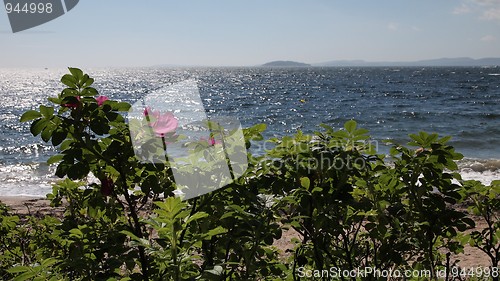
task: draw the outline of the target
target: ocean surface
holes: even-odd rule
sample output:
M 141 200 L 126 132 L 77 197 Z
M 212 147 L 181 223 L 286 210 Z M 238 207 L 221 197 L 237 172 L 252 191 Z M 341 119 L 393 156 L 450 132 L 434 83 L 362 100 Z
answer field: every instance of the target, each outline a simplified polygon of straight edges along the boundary
M 404 144 L 409 140 L 408 134 L 416 133 L 422 130 L 452 136 L 451 144 L 466 157 L 458 163 L 464 178 L 481 180 L 485 185 L 500 178 L 500 68 L 426 67 L 319 68 L 131 68 L 83 69 L 96 79 L 95 87 L 101 95 L 133 103 L 163 87 L 189 79 L 197 80 L 202 101 L 208 116 L 236 116 L 245 127 L 260 123 L 268 124 L 267 137 L 278 136 L 295 133 L 298 129 L 308 132 L 321 129 L 317 125 L 324 123 L 339 129 L 347 120 L 355 119 L 361 127 L 369 129 L 380 153 L 387 153 L 389 148 L 381 142 L 389 138 Z M 56 151 L 29 133 L 29 123 L 20 124 L 19 119 L 23 112 L 47 103 L 47 97 L 56 95 L 64 88 L 59 79 L 67 69 L 0 69 L 0 196 L 13 196 L 20 195 L 43 196 L 51 191 L 51 184 L 58 179 L 53 176 L 54 168 L 46 165 L 45 160 Z

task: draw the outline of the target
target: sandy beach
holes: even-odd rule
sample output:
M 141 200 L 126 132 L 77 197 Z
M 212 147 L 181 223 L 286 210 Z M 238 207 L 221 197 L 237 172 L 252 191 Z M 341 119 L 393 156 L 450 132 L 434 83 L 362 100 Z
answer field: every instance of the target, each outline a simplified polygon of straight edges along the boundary
M 61 214 L 65 209 L 62 207 L 54 208 L 50 206 L 49 200 L 39 197 L 28 197 L 0 196 L 0 201 L 11 208 L 11 213 L 22 215 L 31 214 L 36 216 L 53 215 Z M 476 248 L 466 246 L 463 253 L 452 258 L 452 260 L 460 260 L 458 263 L 462 268 L 469 269 L 480 267 L 485 267 L 489 266 L 489 259 L 483 252 Z M 290 239 L 299 235 L 293 230 L 284 231 L 281 239 L 275 241 L 274 245 L 283 250 L 284 255 L 288 255 L 285 252 L 286 249 L 291 249 Z M 480 230 L 487 225 L 477 217 L 473 217 L 476 223 L 476 230 Z
M 0 196 L 0 201 L 11 208 L 11 213 L 14 214 L 26 215 L 29 214 L 39 216 L 39 215 L 54 214 L 60 213 L 65 209 L 60 207 L 56 208 L 50 206 L 50 201 L 44 198 L 40 197 L 18 196 Z

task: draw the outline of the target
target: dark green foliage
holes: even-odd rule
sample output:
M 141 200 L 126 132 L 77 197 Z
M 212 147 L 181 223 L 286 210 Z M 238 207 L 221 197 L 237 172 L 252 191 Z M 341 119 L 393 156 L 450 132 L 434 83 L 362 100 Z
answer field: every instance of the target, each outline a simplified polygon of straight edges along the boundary
M 472 201 L 472 205 L 468 208 L 473 214 L 480 217 L 486 223 L 486 227 L 480 231 L 476 230 L 464 238 L 468 240 L 470 245 L 479 249 L 486 254 L 491 263 L 492 268 L 498 269 L 500 262 L 500 181 L 496 180 L 491 183 L 491 186 L 486 186 L 476 181 L 466 181 L 465 186 Z M 499 275 L 493 276 L 493 280 L 496 281 L 500 280 Z
M 58 147 L 59 153 L 47 161 L 57 166 L 56 175 L 65 179 L 54 185 L 52 194 L 47 195 L 54 207 L 63 205 L 65 212 L 59 217 L 14 216 L 0 203 L 0 278 L 19 280 L 312 280 L 300 274 L 306 270 L 328 270 L 333 267 L 349 270 L 366 267 L 377 269 L 428 269 L 431 273 L 454 266 L 449 256 L 461 252 L 467 242 L 482 250 L 495 267 L 499 261 L 499 181 L 487 187 L 477 182 L 461 180 L 455 161 L 463 157 L 447 144 L 448 139 L 421 132 L 406 146 L 394 143 L 390 160 L 376 154 L 367 130 L 358 128 L 356 122 L 348 121 L 340 131 L 323 124 L 323 130 L 312 135 L 302 134 L 267 140 L 274 147 L 261 156 L 248 154 L 249 165 L 243 176 L 221 189 L 183 202 L 172 195 L 176 187 L 169 164 L 141 163 L 135 157 L 128 126 L 120 112 L 129 110 L 130 104 L 109 100 L 98 102 L 98 91 L 90 86 L 95 81 L 79 69 L 72 68 L 60 81 L 67 86 L 57 97 L 49 98 L 53 106 L 41 105 L 38 110 L 27 111 L 21 118 L 21 122 L 32 121 L 31 132 Z M 489 227 L 466 236 L 463 232 L 475 226 L 466 210 L 456 209 L 457 203 L 471 203 L 470 211 L 484 219 Z M 247 148 L 263 139 L 264 123 L 244 130 Z M 287 242 L 294 246 L 286 253 L 275 247 L 276 241 L 293 229 L 296 237 Z M 230 152 L 242 152 L 241 148 L 228 145 L 224 148 Z M 207 144 L 193 144 L 195 151 L 203 152 Z M 97 178 L 93 184 L 86 181 L 92 174 Z M 214 167 L 202 167 L 209 174 Z M 378 280 L 373 275 L 362 280 Z M 153 151 L 164 147 L 150 147 Z

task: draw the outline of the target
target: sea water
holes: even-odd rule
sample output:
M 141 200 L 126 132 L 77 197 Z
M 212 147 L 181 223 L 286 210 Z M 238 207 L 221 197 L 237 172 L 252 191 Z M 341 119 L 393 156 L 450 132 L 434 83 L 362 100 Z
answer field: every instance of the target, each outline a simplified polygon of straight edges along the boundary
M 344 122 L 354 118 L 361 127 L 368 129 L 380 153 L 387 153 L 390 149 L 382 143 L 388 139 L 401 143 L 409 141 L 408 134 L 424 131 L 452 136 L 451 144 L 466 157 L 458 163 L 464 178 L 479 180 L 486 184 L 500 178 L 500 68 L 461 67 L 384 67 L 312 68 L 135 68 L 83 69 L 96 79 L 95 87 L 100 94 L 115 99 L 134 103 L 149 94 L 174 83 L 191 79 L 197 80 L 202 102 L 209 117 L 229 116 L 238 118 L 244 127 L 260 123 L 267 123 L 266 137 L 281 136 L 301 130 L 308 133 L 319 130 L 321 122 L 340 129 Z M 51 184 L 58 179 L 53 176 L 55 168 L 44 164 L 48 157 L 56 152 L 54 148 L 29 133 L 29 123 L 20 123 L 19 119 L 24 111 L 37 108 L 41 104 L 48 104 L 47 97 L 57 95 L 64 87 L 59 81 L 66 69 L 0 69 L 0 192 L 0 196 L 12 196 L 21 195 L 44 196 L 51 191 Z M 258 145 L 255 152 L 264 147 Z

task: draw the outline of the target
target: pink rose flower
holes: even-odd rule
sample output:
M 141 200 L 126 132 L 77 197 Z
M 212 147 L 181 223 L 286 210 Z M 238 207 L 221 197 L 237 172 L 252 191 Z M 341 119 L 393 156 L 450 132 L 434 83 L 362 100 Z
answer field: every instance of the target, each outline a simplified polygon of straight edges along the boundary
M 105 101 L 110 99 L 106 96 L 100 96 L 96 98 L 96 100 L 98 104 L 98 106 L 102 106 Z
M 208 143 L 208 145 L 213 146 L 215 146 L 217 144 L 221 144 L 221 141 L 217 140 L 213 137 L 210 137 L 208 140 L 202 137 L 201 139 L 200 137 L 200 141 L 202 141 Z
M 149 106 L 144 110 L 144 114 L 148 119 L 149 125 L 153 130 L 157 136 L 162 137 L 169 133 L 175 133 L 178 125 L 178 121 L 175 117 L 172 112 L 168 112 L 162 113 L 161 112 L 152 110 Z
M 61 106 L 73 109 L 75 109 L 79 106 L 80 96 L 76 96 L 76 100 L 77 98 L 78 102 L 76 102 L 64 104 Z
M 106 178 L 101 179 L 101 187 L 100 191 L 103 196 L 110 196 L 112 193 L 114 188 L 114 184 L 112 179 L 106 177 Z

